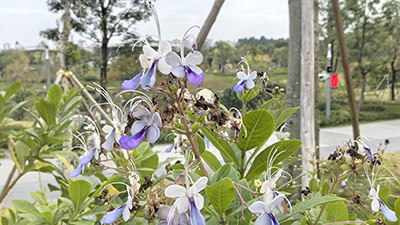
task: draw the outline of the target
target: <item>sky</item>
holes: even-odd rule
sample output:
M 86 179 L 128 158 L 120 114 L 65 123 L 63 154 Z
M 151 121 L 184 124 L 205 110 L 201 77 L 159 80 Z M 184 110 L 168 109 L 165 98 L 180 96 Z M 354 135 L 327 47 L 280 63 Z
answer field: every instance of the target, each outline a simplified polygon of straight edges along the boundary
M 226 0 L 210 32 L 208 37 L 214 41 L 223 40 L 236 41 L 240 38 L 251 37 L 259 38 L 264 35 L 267 38 L 288 38 L 289 34 L 288 2 L 284 0 Z M 49 12 L 46 4 L 46 0 L 0 0 L 0 50 L 5 42 L 14 45 L 16 41 L 26 47 L 31 47 L 36 46 L 44 39 L 39 36 L 39 32 L 48 28 L 52 28 L 56 27 L 56 21 L 61 19 L 61 14 L 56 14 Z M 185 31 L 193 25 L 197 25 L 202 26 L 213 5 L 214 0 L 157 0 L 154 4 L 158 13 L 161 26 L 161 35 L 163 40 L 181 39 Z M 143 35 L 152 34 L 157 34 L 156 25 L 152 17 L 148 22 L 138 22 L 134 27 L 135 30 Z M 73 34 L 73 38 L 74 42 L 84 38 L 77 34 Z M 111 40 L 112 43 L 119 43 L 122 37 L 116 37 Z

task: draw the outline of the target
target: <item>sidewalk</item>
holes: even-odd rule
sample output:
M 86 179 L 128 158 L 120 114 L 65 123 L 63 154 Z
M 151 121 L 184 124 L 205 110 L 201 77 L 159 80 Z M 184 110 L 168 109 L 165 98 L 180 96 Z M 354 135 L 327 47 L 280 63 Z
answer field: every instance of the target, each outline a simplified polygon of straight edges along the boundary
M 386 151 L 395 151 L 400 150 L 400 120 L 393 120 L 391 121 L 386 121 L 363 124 L 360 125 L 361 134 L 370 140 L 372 146 L 370 146 L 373 151 L 377 150 L 379 143 L 383 143 L 385 139 L 389 139 L 390 143 Z M 341 127 L 325 128 L 320 129 L 320 156 L 326 158 L 331 153 L 345 140 L 349 140 L 353 135 L 351 126 L 339 126 Z M 30 201 L 34 201 L 30 196 L 30 191 L 40 190 L 39 173 L 35 172 L 31 172 L 20 179 L 9 196 L 4 201 L 3 206 L 12 206 L 11 202 L 14 199 L 24 199 Z M 46 188 L 46 194 L 49 201 L 56 201 L 61 192 L 50 192 L 47 187 L 48 182 L 57 185 L 57 184 L 52 175 L 41 173 L 40 175 L 42 183 Z M 0 168 L 1 172 L 0 181 L 0 190 L 2 190 L 13 164 L 12 159 L 0 159 Z M 159 152 L 159 158 L 160 162 L 165 160 L 169 157 L 177 157 L 182 158 L 182 155 L 171 153 L 165 153 L 165 150 L 171 145 L 167 144 L 165 145 L 156 145 L 153 150 Z M 213 152 L 222 162 L 222 158 L 217 149 L 211 145 L 209 151 Z M 265 146 L 275 143 L 277 139 L 275 134 L 273 134 Z

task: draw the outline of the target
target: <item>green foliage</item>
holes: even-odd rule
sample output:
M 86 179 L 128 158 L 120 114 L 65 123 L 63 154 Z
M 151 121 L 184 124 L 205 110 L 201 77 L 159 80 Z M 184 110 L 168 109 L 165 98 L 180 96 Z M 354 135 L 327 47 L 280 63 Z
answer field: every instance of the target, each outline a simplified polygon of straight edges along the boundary
M 232 201 L 234 200 L 235 196 L 235 189 L 232 180 L 227 177 L 225 177 L 225 178 L 212 185 L 206 187 L 205 191 L 211 203 L 219 214 L 222 215 L 229 206 Z
M 330 223 L 335 222 L 339 222 L 348 220 L 348 216 L 349 218 L 347 207 L 345 203 L 343 202 L 338 201 L 336 202 L 332 202 L 327 204 L 325 208 L 324 215 L 323 213 L 324 219 L 325 221 Z

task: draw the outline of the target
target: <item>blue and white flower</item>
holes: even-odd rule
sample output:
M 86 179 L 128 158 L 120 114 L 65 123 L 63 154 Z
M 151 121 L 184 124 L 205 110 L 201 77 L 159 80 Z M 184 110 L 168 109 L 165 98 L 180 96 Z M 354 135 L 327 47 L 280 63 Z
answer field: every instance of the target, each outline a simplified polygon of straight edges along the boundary
M 133 206 L 132 202 L 134 197 L 133 191 L 128 185 L 127 188 L 128 198 L 126 202 L 117 208 L 112 211 L 106 213 L 101 221 L 101 223 L 106 224 L 111 224 L 115 222 L 119 217 L 122 211 L 124 221 L 128 221 L 131 215 L 130 210 L 131 210 Z
M 244 63 L 247 65 L 247 74 L 244 72 L 238 72 L 237 74 L 237 78 L 240 79 L 238 83 L 234 87 L 234 91 L 236 92 L 240 92 L 244 90 L 244 86 L 246 86 L 247 89 L 251 89 L 254 88 L 255 84 L 253 80 L 257 77 L 257 71 L 254 71 L 250 73 L 250 67 L 247 61 L 244 57 L 241 57 L 241 62 L 240 60 L 239 64 L 243 62 Z
M 196 46 L 195 37 L 188 33 L 191 29 L 199 26 L 194 26 L 189 28 L 187 32 L 185 33 L 181 43 L 181 56 L 179 56 L 175 52 L 171 52 L 167 53 L 165 59 L 167 64 L 172 65 L 172 74 L 176 77 L 181 78 L 186 76 L 189 82 L 193 85 L 198 85 L 202 83 L 204 79 L 204 73 L 197 65 L 201 64 L 203 60 L 202 54 L 198 51 L 192 50 L 185 58 L 184 51 L 185 47 L 185 43 L 189 42 L 192 46 Z
M 369 198 L 372 199 L 371 207 L 372 211 L 377 212 L 380 210 L 378 209 L 382 209 L 382 212 L 386 219 L 391 222 L 396 222 L 397 220 L 396 213 L 387 207 L 379 197 L 378 195 L 380 187 L 380 185 L 378 185 L 376 190 L 373 188 L 372 187 L 369 194 Z
M 159 217 L 164 220 L 158 223 L 158 225 L 189 225 L 189 220 L 186 213 L 185 212 L 181 213 L 178 213 L 177 206 L 175 205 L 171 206 L 173 207 L 168 206 L 164 206 L 159 209 L 158 212 Z
M 361 138 L 362 137 L 358 137 L 355 142 L 356 142 L 358 146 L 358 150 L 359 154 L 366 155 L 367 155 L 367 157 L 373 164 L 375 161 L 374 155 L 369 146 L 365 144 Z
M 279 223 L 275 217 L 275 213 L 274 208 L 281 205 L 281 204 L 284 199 L 284 195 L 280 194 L 270 201 L 268 202 L 258 201 L 252 204 L 249 208 L 249 210 L 253 213 L 261 213 L 261 214 L 257 219 L 254 224 L 257 225 L 271 225 L 271 224 L 275 225 L 279 225 Z
M 174 204 L 177 207 L 178 213 L 183 213 L 190 209 L 190 220 L 191 224 L 202 225 L 200 224 L 205 224 L 205 218 L 201 215 L 200 211 L 203 207 L 204 203 L 204 197 L 198 193 L 207 186 L 208 177 L 201 177 L 190 187 L 188 180 L 188 175 L 186 175 L 186 188 L 179 185 L 172 185 L 166 188 L 165 195 L 170 198 L 177 198 Z

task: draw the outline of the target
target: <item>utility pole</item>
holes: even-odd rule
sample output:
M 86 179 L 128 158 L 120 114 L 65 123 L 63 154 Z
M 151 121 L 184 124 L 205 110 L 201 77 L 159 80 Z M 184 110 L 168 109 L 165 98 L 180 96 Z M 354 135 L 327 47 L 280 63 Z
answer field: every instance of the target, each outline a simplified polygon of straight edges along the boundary
M 312 177 L 308 172 L 312 172 L 314 168 L 310 161 L 314 159 L 316 147 L 315 144 L 315 94 L 314 90 L 315 86 L 314 77 L 314 12 L 314 0 L 301 0 L 302 35 L 301 56 L 301 119 L 300 123 L 302 147 L 302 167 L 303 173 L 308 173 L 302 177 L 302 182 L 303 186 L 307 186 Z
M 355 96 L 353 86 L 352 78 L 350 72 L 348 57 L 346 49 L 346 45 L 344 37 L 344 32 L 342 22 L 341 14 L 339 5 L 338 0 L 331 0 L 333 8 L 336 27 L 337 32 L 340 51 L 346 84 L 347 92 L 349 103 L 352 122 L 353 132 L 353 138 L 355 139 L 360 136 L 359 123 L 358 114 L 356 106 Z

